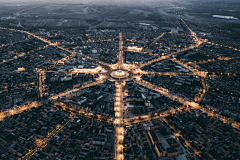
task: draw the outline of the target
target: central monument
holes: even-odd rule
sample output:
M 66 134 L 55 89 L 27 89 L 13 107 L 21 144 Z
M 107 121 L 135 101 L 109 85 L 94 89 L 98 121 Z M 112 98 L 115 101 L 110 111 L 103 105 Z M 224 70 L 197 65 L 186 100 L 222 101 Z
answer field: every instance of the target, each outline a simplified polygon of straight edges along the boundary
M 117 71 L 113 71 L 110 73 L 111 77 L 119 79 L 123 79 L 129 77 L 129 73 L 127 71 L 119 70 L 115 70 Z

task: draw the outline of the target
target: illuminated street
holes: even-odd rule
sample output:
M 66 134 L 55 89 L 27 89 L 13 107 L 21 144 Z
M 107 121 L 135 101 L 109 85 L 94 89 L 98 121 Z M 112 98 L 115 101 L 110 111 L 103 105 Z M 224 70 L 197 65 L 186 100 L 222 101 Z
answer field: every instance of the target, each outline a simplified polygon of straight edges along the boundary
M 27 105 L 22 106 L 14 109 L 8 110 L 10 111 L 2 112 L 0 114 L 0 121 L 1 121 L 7 117 L 17 114 L 19 114 L 23 112 L 24 111 L 29 110 L 29 109 L 38 107 L 42 105 L 44 103 L 40 101 L 41 102 L 33 102 Z
M 123 147 L 124 131 L 123 114 L 123 102 L 122 104 L 123 98 L 124 82 L 119 81 L 121 82 L 115 82 L 116 91 L 114 99 L 114 106 L 115 116 L 116 118 L 114 122 L 115 128 L 115 158 L 116 160 L 120 160 L 124 159 L 123 152 Z
M 34 149 L 30 149 L 28 153 L 21 158 L 22 160 L 26 160 L 30 159 L 32 155 L 33 155 L 47 145 L 48 141 L 60 132 L 61 132 L 64 127 L 72 120 L 73 116 L 74 115 L 70 115 L 68 120 L 67 118 L 64 123 L 63 121 L 63 124 L 58 124 L 55 129 L 54 129 L 50 132 L 47 134 L 47 136 L 42 139 L 37 139 L 36 142 L 36 147 Z

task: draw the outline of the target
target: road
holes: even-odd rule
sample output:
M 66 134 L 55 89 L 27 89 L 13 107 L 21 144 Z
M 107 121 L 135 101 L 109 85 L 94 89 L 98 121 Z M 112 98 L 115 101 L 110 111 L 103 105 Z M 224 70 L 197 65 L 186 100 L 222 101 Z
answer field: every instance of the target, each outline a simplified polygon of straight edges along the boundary
M 19 114 L 27 110 L 29 110 L 33 108 L 36 108 L 44 104 L 46 102 L 44 101 L 36 101 L 34 102 L 33 102 L 29 104 L 25 105 L 12 109 L 8 110 L 9 111 L 1 112 L 0 115 L 0 121 L 1 121 L 6 118 L 16 114 Z
M 31 156 L 32 156 L 37 152 L 46 146 L 49 141 L 56 135 L 63 130 L 64 127 L 73 119 L 74 115 L 70 115 L 68 119 L 64 120 L 66 121 L 62 123 L 64 124 L 58 124 L 55 129 L 49 132 L 48 133 L 43 139 L 37 139 L 36 142 L 36 147 L 34 149 L 30 149 L 21 159 L 23 160 L 27 160 L 31 158 Z
M 98 85 L 104 82 L 105 82 L 106 78 L 99 77 L 101 78 L 97 79 L 95 80 L 97 81 L 89 83 L 87 82 L 83 83 L 82 87 L 78 88 L 77 88 L 63 92 L 59 94 L 57 94 L 53 96 L 50 97 L 49 100 L 54 101 L 58 99 L 60 97 L 62 97 L 66 95 L 70 94 L 74 92 L 76 92 L 85 88 L 87 88 L 93 86 Z
M 123 114 L 123 92 L 125 84 L 125 82 L 120 81 L 116 81 L 115 83 L 116 91 L 114 99 L 114 105 L 115 117 L 116 117 L 114 121 L 115 133 L 115 160 L 122 160 L 124 159 L 123 150 L 124 131 Z

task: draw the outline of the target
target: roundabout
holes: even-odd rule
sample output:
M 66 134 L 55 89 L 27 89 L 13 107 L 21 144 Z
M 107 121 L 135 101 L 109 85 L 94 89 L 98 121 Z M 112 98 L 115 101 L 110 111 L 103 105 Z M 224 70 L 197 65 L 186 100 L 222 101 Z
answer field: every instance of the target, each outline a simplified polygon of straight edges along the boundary
M 110 74 L 111 77 L 118 79 L 124 79 L 129 77 L 129 73 L 127 71 L 119 70 L 115 70 L 117 71 L 112 71 Z

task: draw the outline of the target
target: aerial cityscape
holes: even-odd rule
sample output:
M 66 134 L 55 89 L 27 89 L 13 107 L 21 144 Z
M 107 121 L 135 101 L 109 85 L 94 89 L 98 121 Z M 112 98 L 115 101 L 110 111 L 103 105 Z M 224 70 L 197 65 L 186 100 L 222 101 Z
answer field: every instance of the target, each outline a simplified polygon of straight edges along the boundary
M 132 0 L 114 1 L 106 0 L 100 1 L 96 0 L 82 1 L 73 0 L 47 1 L 11 0 L 0 2 L 0 160 L 100 160 L 104 159 L 121 160 L 240 160 L 240 2 L 233 0 L 226 1 L 218 0 L 154 0 L 144 1 Z

